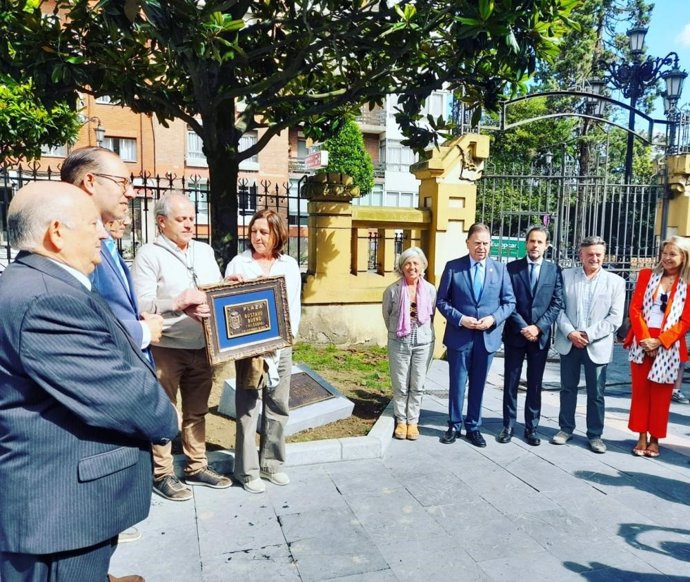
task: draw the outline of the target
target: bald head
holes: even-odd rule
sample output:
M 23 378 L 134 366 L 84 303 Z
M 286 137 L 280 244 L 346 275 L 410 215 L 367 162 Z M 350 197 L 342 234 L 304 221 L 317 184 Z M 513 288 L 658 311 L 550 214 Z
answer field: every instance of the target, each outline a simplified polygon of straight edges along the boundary
M 83 191 L 75 186 L 62 182 L 45 181 L 32 183 L 20 189 L 14 197 L 9 207 L 7 220 L 9 241 L 11 246 L 17 249 L 43 255 L 64 263 L 88 275 L 100 260 L 100 239 L 107 237 L 99 222 L 99 214 L 93 200 Z

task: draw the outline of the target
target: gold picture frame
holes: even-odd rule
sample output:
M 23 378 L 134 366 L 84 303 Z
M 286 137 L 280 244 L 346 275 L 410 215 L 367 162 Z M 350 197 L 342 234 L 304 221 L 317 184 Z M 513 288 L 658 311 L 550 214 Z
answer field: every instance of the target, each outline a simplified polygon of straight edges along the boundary
M 206 292 L 211 313 L 209 317 L 202 321 L 206 340 L 208 361 L 213 365 L 227 361 L 247 358 L 292 345 L 292 336 L 285 279 L 283 276 L 262 278 L 242 283 L 227 283 L 200 288 Z

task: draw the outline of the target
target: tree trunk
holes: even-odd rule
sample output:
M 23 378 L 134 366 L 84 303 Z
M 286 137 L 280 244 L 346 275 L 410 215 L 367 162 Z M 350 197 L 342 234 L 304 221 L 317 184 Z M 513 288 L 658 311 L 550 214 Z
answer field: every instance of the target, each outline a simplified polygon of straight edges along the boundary
M 237 185 L 239 165 L 235 160 L 227 160 L 227 156 L 215 155 L 215 156 L 207 158 L 210 178 L 209 206 L 211 231 L 211 245 L 223 270 L 231 259 L 238 253 L 238 198 Z
M 229 103 L 222 111 L 211 110 L 202 114 L 204 152 L 208 162 L 210 188 L 209 197 L 210 241 L 222 270 L 238 252 L 238 189 L 237 185 L 240 160 L 238 154 L 240 135 L 235 127 L 235 108 Z

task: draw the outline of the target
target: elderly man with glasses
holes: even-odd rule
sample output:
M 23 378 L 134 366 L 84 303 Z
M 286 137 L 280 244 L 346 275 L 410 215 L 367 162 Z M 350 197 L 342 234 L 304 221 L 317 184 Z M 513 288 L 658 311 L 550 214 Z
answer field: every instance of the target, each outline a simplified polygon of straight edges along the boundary
M 603 269 L 606 252 L 606 242 L 599 236 L 590 236 L 581 240 L 579 254 L 581 266 L 563 270 L 565 308 L 558 317 L 555 347 L 561 356 L 561 384 L 559 421 L 560 431 L 550 439 L 552 444 L 564 445 L 572 438 L 575 427 L 575 414 L 581 369 L 584 368 L 587 394 L 587 411 L 586 415 L 587 435 L 590 449 L 597 454 L 605 453 L 606 446 L 602 439 L 605 409 L 604 395 L 607 365 L 613 358 L 614 335 L 623 322 L 625 298 L 625 282 L 623 278 Z

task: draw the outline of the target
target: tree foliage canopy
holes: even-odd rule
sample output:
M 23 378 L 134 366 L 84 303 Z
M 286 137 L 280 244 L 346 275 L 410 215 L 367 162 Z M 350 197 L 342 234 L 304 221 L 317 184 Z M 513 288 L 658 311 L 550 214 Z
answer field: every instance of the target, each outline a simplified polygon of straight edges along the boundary
M 0 17 L 5 31 L 0 43 L 0 70 L 33 78 L 37 88 L 59 97 L 73 98 L 76 90 L 98 95 L 107 95 L 138 112 L 156 115 L 161 122 L 181 118 L 202 138 L 210 172 L 213 243 L 226 260 L 236 249 L 237 200 L 236 181 L 239 162 L 257 154 L 274 135 L 289 127 L 302 126 L 305 136 L 322 141 L 340 129 L 346 114 L 364 103 L 381 103 L 386 94 L 400 94 L 398 119 L 412 146 L 420 150 L 429 144 L 430 132 L 416 126 L 423 103 L 433 90 L 443 87 L 459 90 L 467 102 L 496 107 L 499 97 L 520 87 L 535 70 L 539 60 L 557 55 L 557 40 L 569 24 L 568 14 L 577 0 L 430 0 L 423 2 L 375 0 L 356 2 L 322 0 L 285 2 L 281 0 L 99 0 L 56 0 L 51 14 L 42 13 L 43 0 L 2 0 L 7 8 Z M 240 152 L 239 142 L 243 132 L 264 128 L 258 143 Z M 431 133 L 447 128 L 441 119 L 430 119 Z
M 576 24 L 564 36 L 558 58 L 540 62 L 534 83 L 530 88 L 531 93 L 559 90 L 588 91 L 588 80 L 602 74 L 599 65 L 600 60 L 628 61 L 632 58 L 625 33 L 633 24 L 648 24 L 653 6 L 644 0 L 583 0 L 569 15 Z M 562 164 L 566 155 L 577 160 L 580 173 L 586 175 L 593 170 L 597 158 L 608 160 L 606 166 L 616 181 L 622 176 L 624 166 L 626 131 L 589 119 L 572 117 L 540 120 L 494 136 L 491 159 L 501 165 L 519 162 L 527 167 L 547 151 L 553 152 L 555 164 Z M 526 101 L 509 108 L 506 122 L 534 118 L 559 111 L 587 110 L 587 103 L 583 98 L 550 97 Z M 640 181 L 648 181 L 653 173 L 652 151 L 636 139 L 634 163 L 635 177 Z M 628 110 L 606 108 L 604 117 L 627 127 Z M 636 107 L 647 113 L 657 93 L 656 87 L 649 87 Z M 604 93 L 611 94 L 611 87 Z
M 21 157 L 35 158 L 40 156 L 42 146 L 56 147 L 75 140 L 80 126 L 78 116 L 66 102 L 43 103 L 37 98 L 31 80 L 18 82 L 8 76 L 0 75 L 0 165 L 9 160 Z

